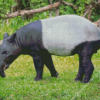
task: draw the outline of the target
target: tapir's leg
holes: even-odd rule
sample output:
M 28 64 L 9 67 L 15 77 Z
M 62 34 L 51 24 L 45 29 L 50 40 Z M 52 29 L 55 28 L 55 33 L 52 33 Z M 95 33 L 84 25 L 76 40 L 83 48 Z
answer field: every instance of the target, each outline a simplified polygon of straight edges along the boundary
M 94 68 L 94 67 L 91 61 L 91 58 L 94 52 L 93 53 L 95 45 L 91 42 L 86 42 L 88 43 L 85 43 L 84 47 L 81 49 L 79 53 L 80 63 L 79 74 L 78 72 L 79 77 L 77 77 L 80 81 L 85 73 L 84 83 L 90 82 L 89 81 L 92 75 Z M 81 73 L 81 74 L 80 75 L 80 73 Z
M 57 71 L 55 69 L 51 55 L 47 52 L 45 52 L 43 58 L 44 63 L 49 70 L 51 74 L 52 77 L 57 77 L 58 75 Z
M 82 60 L 83 68 L 84 66 L 85 77 L 83 82 L 85 83 L 89 82 L 90 79 L 92 75 L 94 68 L 94 67 L 89 56 L 84 56 Z
M 76 79 L 75 77 L 75 81 L 82 81 L 84 74 L 84 68 L 82 64 L 82 58 L 79 54 L 79 69 Z
M 36 54 L 34 54 L 33 59 L 35 67 L 37 74 L 35 80 L 41 80 L 42 79 L 43 69 L 44 64 L 41 56 L 40 56 Z

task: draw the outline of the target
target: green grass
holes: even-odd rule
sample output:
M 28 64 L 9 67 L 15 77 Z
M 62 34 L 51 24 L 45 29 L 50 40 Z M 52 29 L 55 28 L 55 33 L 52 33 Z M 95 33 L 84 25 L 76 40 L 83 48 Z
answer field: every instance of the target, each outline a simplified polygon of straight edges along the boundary
M 62 57 L 52 56 L 56 69 L 57 70 L 59 74 L 59 78 L 52 78 L 47 68 L 45 66 L 44 69 L 43 80 L 39 81 L 34 81 L 34 80 L 36 73 L 32 59 L 30 56 L 22 55 L 16 59 L 12 65 L 11 64 L 10 68 L 5 71 L 6 75 L 5 79 L 0 77 L 0 100 L 100 100 L 100 69 L 99 64 L 100 58 L 100 51 L 98 51 L 98 53 L 93 56 L 92 59 L 93 63 L 95 67 L 95 71 L 94 72 L 90 83 L 86 84 L 78 82 L 75 82 L 73 81 L 77 74 L 78 68 L 78 56 L 76 55 L 68 57 Z

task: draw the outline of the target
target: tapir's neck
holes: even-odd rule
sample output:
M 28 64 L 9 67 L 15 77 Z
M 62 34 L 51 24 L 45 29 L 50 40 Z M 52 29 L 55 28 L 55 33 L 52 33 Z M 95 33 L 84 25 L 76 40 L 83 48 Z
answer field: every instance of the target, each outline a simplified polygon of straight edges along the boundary
M 16 31 L 18 40 L 19 46 L 23 48 L 22 49 L 24 53 L 28 51 L 30 52 L 36 50 L 38 50 L 42 45 L 41 46 L 42 42 L 42 26 L 41 21 L 38 20 L 38 21 L 33 22 L 28 24 L 24 26 L 18 30 Z M 39 48 L 36 47 L 39 46 Z
M 24 32 L 22 33 L 18 32 L 18 37 L 17 38 L 18 44 L 22 51 L 22 52 L 20 53 L 25 54 L 31 55 L 33 52 L 38 51 L 42 48 L 43 48 L 42 41 L 42 33 L 38 32 L 34 32 L 34 29 L 30 30 L 32 31 L 31 33 L 29 29 L 29 32 Z
M 18 48 L 19 54 L 18 52 L 19 55 L 24 54 L 24 55 L 29 53 L 28 48 L 29 49 L 30 48 L 29 45 L 30 45 L 29 42 L 25 37 L 30 38 L 30 36 L 28 36 L 28 35 L 24 33 L 25 34 L 21 33 L 19 34 L 20 33 L 16 33 L 18 34 L 16 39 L 16 42 L 18 46 Z M 29 54 L 29 55 L 30 55 L 31 54 Z
M 17 52 L 18 57 L 21 53 L 22 51 L 22 46 L 20 40 L 20 38 L 16 37 L 15 40 L 15 44 L 17 48 L 16 47 L 17 51 L 16 49 Z

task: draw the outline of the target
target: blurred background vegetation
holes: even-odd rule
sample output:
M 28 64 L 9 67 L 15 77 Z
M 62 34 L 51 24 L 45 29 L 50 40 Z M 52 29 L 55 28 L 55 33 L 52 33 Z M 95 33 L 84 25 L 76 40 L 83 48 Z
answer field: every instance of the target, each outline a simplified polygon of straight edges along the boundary
M 57 2 L 62 0 L 0 0 L 0 39 L 4 38 L 3 37 L 3 35 L 6 31 L 7 33 L 8 31 L 9 35 L 13 34 L 16 30 L 30 22 L 34 22 L 33 21 L 47 18 L 56 16 L 56 8 L 51 10 L 53 11 L 51 13 L 48 9 L 48 11 L 45 11 L 40 13 L 27 15 L 25 16 L 18 16 L 13 18 L 7 19 L 3 19 L 7 16 L 6 15 L 17 11 L 24 10 L 36 9 L 47 6 L 47 5 L 56 3 Z M 59 15 L 74 14 L 81 16 L 84 16 L 85 12 L 89 9 L 90 5 L 94 6 L 90 9 L 90 11 L 91 9 L 90 14 L 91 12 L 89 20 L 91 20 L 93 22 L 97 21 L 100 17 L 100 0 L 64 0 L 65 2 L 70 3 L 77 7 L 78 7 L 78 9 L 74 9 L 70 6 L 67 6 L 62 4 L 59 8 Z M 88 14 L 84 17 L 88 18 L 89 16 L 89 14 Z M 52 13 L 51 15 L 49 14 Z

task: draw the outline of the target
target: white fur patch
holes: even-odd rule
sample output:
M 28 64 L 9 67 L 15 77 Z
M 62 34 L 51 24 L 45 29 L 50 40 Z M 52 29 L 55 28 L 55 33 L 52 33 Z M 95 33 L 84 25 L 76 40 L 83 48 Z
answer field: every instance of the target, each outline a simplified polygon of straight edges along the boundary
M 72 50 L 78 45 L 83 42 L 88 41 L 92 41 L 99 40 L 100 38 L 100 30 L 93 24 L 89 21 L 82 17 L 74 15 L 65 15 L 57 17 L 41 20 L 42 24 L 43 40 L 43 44 L 46 49 L 52 54 L 63 56 L 71 55 Z

